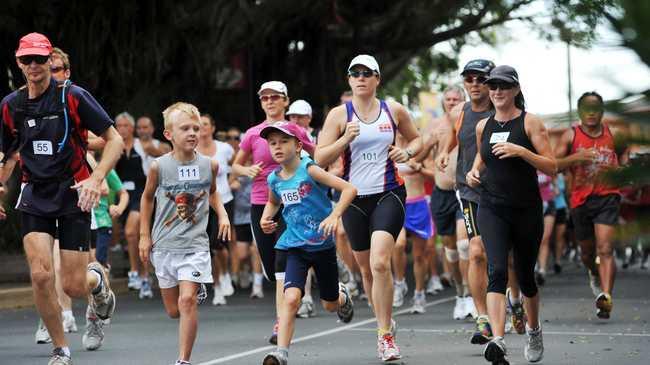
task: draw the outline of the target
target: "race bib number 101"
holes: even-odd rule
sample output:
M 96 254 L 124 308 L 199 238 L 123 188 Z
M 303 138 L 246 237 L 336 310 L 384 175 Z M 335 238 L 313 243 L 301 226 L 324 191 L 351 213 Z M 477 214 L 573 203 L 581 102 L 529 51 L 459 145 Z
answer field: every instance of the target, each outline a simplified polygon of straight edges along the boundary
M 189 165 L 185 166 L 179 166 L 178 169 L 178 180 L 181 181 L 186 181 L 199 180 L 200 178 L 200 171 L 198 165 Z

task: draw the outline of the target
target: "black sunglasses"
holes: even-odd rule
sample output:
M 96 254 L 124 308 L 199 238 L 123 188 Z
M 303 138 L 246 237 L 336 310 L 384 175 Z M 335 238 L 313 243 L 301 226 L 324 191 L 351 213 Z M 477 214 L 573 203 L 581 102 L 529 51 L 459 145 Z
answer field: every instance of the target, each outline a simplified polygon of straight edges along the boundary
M 361 70 L 363 71 L 356 70 L 352 70 L 348 72 L 349 77 L 358 78 L 362 76 L 365 78 L 369 78 L 374 76 L 375 74 L 375 72 L 371 70 Z
M 34 55 L 24 55 L 26 56 L 22 56 L 18 57 L 19 62 L 24 65 L 29 65 L 33 62 L 35 62 L 40 65 L 44 64 L 48 61 L 49 57 L 50 56 Z
M 234 140 L 235 141 L 239 141 L 240 139 L 240 137 L 238 136 L 226 136 L 226 140 L 230 141 Z
M 516 84 L 501 82 L 496 82 L 494 83 L 488 83 L 488 86 L 490 90 L 494 91 L 498 89 L 503 90 L 509 90 L 515 87 Z
M 66 70 L 66 68 L 62 66 L 58 66 L 60 67 L 51 67 L 51 71 L 52 73 L 56 73 L 61 72 Z
M 464 77 L 464 81 L 469 84 L 471 84 L 475 82 L 481 84 L 485 83 L 486 80 L 487 82 L 487 77 L 485 76 L 473 76 L 469 75 Z

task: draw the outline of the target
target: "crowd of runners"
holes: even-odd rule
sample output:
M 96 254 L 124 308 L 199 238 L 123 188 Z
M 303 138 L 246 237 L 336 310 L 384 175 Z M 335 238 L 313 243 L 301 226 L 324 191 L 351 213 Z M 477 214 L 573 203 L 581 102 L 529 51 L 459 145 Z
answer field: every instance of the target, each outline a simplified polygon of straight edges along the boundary
M 523 352 L 529 363 L 542 360 L 544 352 L 538 287 L 544 285 L 550 270 L 559 275 L 567 261 L 580 259 L 594 295 L 594 310 L 600 319 L 611 318 L 616 267 L 614 246 L 622 195 L 628 216 L 650 204 L 649 189 L 624 191 L 600 178 L 601 174 L 649 151 L 638 146 L 617 152 L 609 126 L 603 122 L 604 102 L 598 92 L 585 92 L 577 102 L 580 120 L 553 139 L 541 118 L 526 111 L 525 88 L 514 68 L 482 59 L 470 60 L 459 72 L 463 84 L 442 91 L 442 114 L 418 129 L 405 105 L 376 97 L 382 78 L 379 64 L 370 54 L 354 57 L 346 71 L 350 90 L 342 93 L 340 105 L 331 108 L 320 130 L 312 128 L 312 108 L 306 100 L 291 101 L 287 86 L 281 81 L 263 82 L 257 93 L 265 118 L 242 133 L 236 127 L 221 131 L 215 119 L 189 103 L 177 102 L 162 111 L 165 141 L 154 139 L 155 124 L 150 116 L 135 118 L 125 110 L 112 118 L 89 92 L 70 81 L 72 75 L 69 57 L 41 34 L 31 33 L 21 38 L 15 58 L 27 84 L 2 99 L 0 133 L 2 160 L 1 183 L 5 183 L 18 163 L 23 175 L 16 207 L 21 213 L 21 232 L 40 320 L 35 337 L 36 343 L 53 343 L 50 365 L 73 363 L 65 333 L 78 331 L 70 298 L 87 301 L 83 346 L 90 351 L 101 347 L 117 301 L 110 285 L 111 256 L 126 252 L 129 260 L 128 287 L 143 301 L 153 298 L 155 281 L 168 316 L 179 319 L 179 353 L 176 365 L 189 364 L 198 324 L 197 308 L 204 300 L 221 307 L 237 291 L 246 291 L 252 299 L 274 295 L 277 314 L 268 340 L 278 347 L 260 361 L 265 365 L 287 365 L 295 319 L 313 317 L 318 310 L 311 287 L 317 288 L 322 307 L 346 323 L 353 319 L 353 305 L 369 305 L 377 321 L 377 355 L 383 362 L 401 359 L 393 308 L 409 305 L 413 314 L 425 314 L 427 298 L 450 287 L 456 292 L 453 319 L 475 321 L 476 329 L 467 342 L 482 346 L 485 359 L 493 364 L 507 364 L 506 332 L 527 336 Z M 274 293 L 263 292 L 264 279 L 274 283 Z M 410 300 L 407 274 L 412 273 L 414 286 Z

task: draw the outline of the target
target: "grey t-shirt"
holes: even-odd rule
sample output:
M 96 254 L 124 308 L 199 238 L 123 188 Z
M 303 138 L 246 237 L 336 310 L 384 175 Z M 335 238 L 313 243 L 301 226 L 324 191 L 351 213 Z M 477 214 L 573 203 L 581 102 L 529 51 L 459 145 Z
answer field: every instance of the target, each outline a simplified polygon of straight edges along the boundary
M 209 242 L 207 232 L 210 188 L 214 178 L 212 174 L 210 159 L 197 153 L 194 160 L 182 163 L 172 158 L 172 153 L 168 153 L 156 159 L 159 170 L 158 187 L 155 194 L 156 202 L 156 208 L 152 235 L 153 251 L 167 251 L 177 253 L 187 253 L 209 251 Z
M 471 102 L 466 102 L 463 107 L 463 117 L 458 134 L 458 154 L 456 176 L 456 190 L 458 190 L 461 198 L 473 202 L 478 203 L 480 199 L 480 190 L 474 189 L 469 186 L 466 181 L 466 175 L 471 169 L 477 152 L 476 137 L 476 127 L 479 121 L 492 115 L 494 111 L 491 109 L 481 112 L 474 112 L 471 107 Z
M 238 225 L 251 224 L 251 219 L 250 215 L 251 207 L 250 196 L 252 185 L 252 179 L 247 176 L 239 176 L 238 178 L 240 185 L 240 189 L 234 192 L 234 215 L 233 224 Z

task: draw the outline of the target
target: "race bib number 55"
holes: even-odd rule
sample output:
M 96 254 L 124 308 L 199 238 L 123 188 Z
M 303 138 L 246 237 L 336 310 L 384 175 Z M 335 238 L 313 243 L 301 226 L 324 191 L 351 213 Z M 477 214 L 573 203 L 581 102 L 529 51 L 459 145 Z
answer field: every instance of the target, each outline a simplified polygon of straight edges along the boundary
M 297 189 L 292 189 L 290 190 L 286 190 L 280 191 L 281 198 L 284 205 L 289 205 L 296 204 L 301 202 L 301 198 L 299 193 Z
M 40 140 L 36 141 L 33 141 L 33 150 L 35 155 L 53 155 L 53 151 L 52 142 L 47 140 Z

